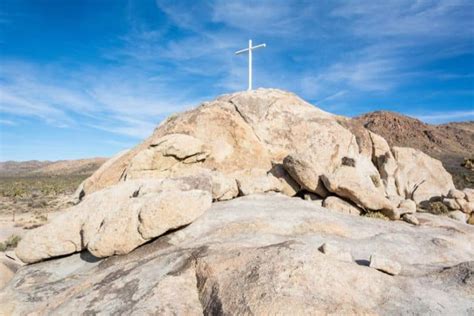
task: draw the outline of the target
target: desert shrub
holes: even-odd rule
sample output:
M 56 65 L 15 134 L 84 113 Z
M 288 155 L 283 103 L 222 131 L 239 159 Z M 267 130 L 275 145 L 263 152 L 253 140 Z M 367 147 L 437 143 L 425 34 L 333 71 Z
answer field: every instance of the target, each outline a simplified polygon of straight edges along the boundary
M 449 210 L 448 208 L 443 202 L 439 201 L 429 202 L 428 212 L 436 215 L 445 214 L 449 212 Z
M 10 235 L 7 240 L 2 243 L 0 243 L 0 251 L 5 251 L 9 249 L 16 248 L 18 244 L 21 239 L 21 237 L 17 235 Z
M 363 213 L 362 216 L 366 217 L 379 219 L 384 220 L 390 220 L 389 218 L 382 213 L 381 212 L 373 211 L 367 211 Z
M 38 198 L 46 196 L 54 196 L 60 194 L 69 194 L 74 192 L 79 185 L 87 176 L 85 175 L 67 175 L 63 176 L 49 176 L 5 177 L 0 177 L 0 195 L 4 197 L 31 197 Z
M 343 157 L 342 160 L 342 165 L 346 166 L 355 167 L 356 164 L 354 159 L 352 158 L 347 157 Z
M 45 208 L 47 205 L 48 204 L 47 201 L 40 199 L 33 199 L 28 202 L 28 206 L 32 208 Z
M 470 170 L 474 170 L 474 158 L 464 158 L 463 163 L 462 161 L 461 166 L 465 167 L 465 168 Z

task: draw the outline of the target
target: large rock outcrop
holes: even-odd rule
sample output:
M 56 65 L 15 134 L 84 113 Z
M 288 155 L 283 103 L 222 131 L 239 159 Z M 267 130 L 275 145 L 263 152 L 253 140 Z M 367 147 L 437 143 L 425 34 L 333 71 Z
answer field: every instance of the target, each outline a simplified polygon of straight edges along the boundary
M 261 89 L 222 96 L 213 101 L 168 119 L 158 126 L 152 135 L 141 144 L 114 157 L 82 184 L 77 193 L 78 204 L 52 222 L 28 234 L 18 247 L 18 256 L 26 262 L 33 262 L 86 249 L 100 257 L 126 253 L 169 230 L 194 221 L 214 201 L 228 200 L 240 196 L 270 192 L 281 192 L 290 196 L 312 193 L 322 197 L 336 195 L 365 212 L 380 211 L 392 219 L 398 219 L 404 214 L 398 208 L 401 200 L 412 199 L 418 203 L 445 195 L 454 188 L 451 178 L 439 162 L 414 149 L 396 147 L 390 148 L 383 138 L 351 124 L 349 119 L 322 111 L 290 93 L 272 89 Z
M 65 211 L 48 224 L 40 227 L 24 237 L 16 249 L 16 254 L 23 262 L 30 263 L 53 257 L 61 256 L 87 249 L 96 257 L 105 257 L 117 254 L 125 254 L 155 237 L 159 236 L 168 231 L 190 223 L 200 216 L 211 204 L 212 199 L 210 183 L 188 178 L 175 179 L 134 181 L 127 181 L 89 195 L 79 204 Z
M 474 250 L 473 245 L 474 227 L 430 214 L 418 214 L 421 226 L 413 226 L 401 221 L 391 222 L 334 212 L 298 198 L 290 198 L 277 194 L 247 196 L 216 203 L 192 224 L 137 249 L 127 255 L 98 260 L 86 252 L 55 260 L 50 260 L 21 268 L 0 295 L 0 315 L 49 314 L 164 314 L 209 315 L 232 314 L 368 314 L 372 315 L 411 314 L 465 315 L 474 311 Z M 349 255 L 340 256 L 318 250 L 324 244 Z
M 405 198 L 422 181 L 416 201 L 446 194 L 454 185 L 440 163 L 414 149 L 390 148 L 384 139 L 374 133 L 354 128 L 349 119 L 322 111 L 290 93 L 272 89 L 261 89 L 222 96 L 211 102 L 207 102 L 194 109 L 168 119 L 158 126 L 152 136 L 136 147 L 107 163 L 89 179 L 84 182 L 82 194 L 88 194 L 115 183 L 133 178 L 153 177 L 158 178 L 191 173 L 196 166 L 221 172 L 226 175 L 252 169 L 272 170 L 276 165 L 283 164 L 285 157 L 300 158 L 308 165 L 305 169 L 299 168 L 300 174 L 310 169 L 315 177 L 323 175 L 330 176 L 349 161 L 358 161 L 360 166 L 355 169 L 362 175 L 359 180 L 365 182 L 368 177 L 381 179 L 383 186 L 376 187 L 378 191 L 385 191 L 386 195 L 400 194 Z M 304 189 L 308 189 L 303 178 L 296 174 L 296 180 Z M 177 155 L 167 153 L 167 146 L 172 146 L 172 151 L 182 153 Z M 412 169 L 418 169 L 414 175 Z M 286 169 L 291 172 L 291 167 Z

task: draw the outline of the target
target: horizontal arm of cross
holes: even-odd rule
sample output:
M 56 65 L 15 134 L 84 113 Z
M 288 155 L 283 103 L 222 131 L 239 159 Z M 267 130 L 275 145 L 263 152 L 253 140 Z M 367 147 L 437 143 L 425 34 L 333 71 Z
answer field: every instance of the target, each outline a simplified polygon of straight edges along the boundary
M 235 55 L 239 54 L 249 51 L 249 48 L 247 48 L 245 49 L 240 50 L 234 53 L 237 54 Z
M 255 46 L 253 46 L 249 48 L 243 49 L 236 52 L 234 53 L 237 55 L 248 51 L 251 50 L 259 48 L 266 47 L 266 46 L 265 42 L 264 44 L 260 44 Z

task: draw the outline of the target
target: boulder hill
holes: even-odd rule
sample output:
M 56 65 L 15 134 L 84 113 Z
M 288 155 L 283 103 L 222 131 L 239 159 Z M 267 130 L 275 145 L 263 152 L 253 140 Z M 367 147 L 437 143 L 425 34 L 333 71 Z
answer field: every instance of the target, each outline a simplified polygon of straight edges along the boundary
M 351 119 L 324 112 L 290 93 L 272 89 L 260 89 L 223 96 L 166 120 L 141 144 L 112 158 L 81 184 L 76 195 L 76 204 L 48 224 L 29 232 L 19 244 L 16 253 L 23 262 L 31 263 L 88 250 L 96 259 L 86 259 L 85 253 L 22 268 L 0 296 L 0 301 L 8 311 L 25 312 L 32 310 L 63 312 L 81 310 L 85 312 L 150 312 L 198 314 L 243 313 L 301 313 L 316 312 L 351 313 L 397 312 L 458 313 L 473 308 L 472 276 L 474 253 L 472 246 L 474 231 L 472 226 L 417 211 L 427 202 L 443 199 L 447 205 L 455 204 L 464 222 L 468 221 L 474 208 L 474 189 L 456 190 L 450 175 L 439 161 L 413 148 L 390 146 L 384 138 L 354 123 Z M 51 293 L 63 293 L 58 302 L 51 305 L 51 296 L 46 289 L 31 288 L 39 282 L 49 283 Z M 377 213 L 399 222 L 384 222 L 357 216 Z M 110 294 L 115 305 L 98 307 L 103 297 Z M 400 280 L 369 268 L 366 264 L 390 274 L 406 273 Z M 447 292 L 433 286 L 443 280 L 453 288 Z M 110 258 L 101 262 L 98 258 L 131 253 L 127 256 Z M 36 299 L 27 304 L 26 290 Z M 350 292 L 353 281 L 361 293 Z M 414 294 L 419 305 L 408 303 Z M 457 301 L 451 302 L 453 292 L 460 296 Z M 443 309 L 436 306 L 436 300 L 444 302 Z M 158 237 L 153 243 L 132 251 Z M 466 273 L 472 277 L 459 281 Z M 414 282 L 405 276 L 417 276 Z M 434 276 L 424 276 L 428 269 Z M 467 282 L 467 288 L 457 282 Z

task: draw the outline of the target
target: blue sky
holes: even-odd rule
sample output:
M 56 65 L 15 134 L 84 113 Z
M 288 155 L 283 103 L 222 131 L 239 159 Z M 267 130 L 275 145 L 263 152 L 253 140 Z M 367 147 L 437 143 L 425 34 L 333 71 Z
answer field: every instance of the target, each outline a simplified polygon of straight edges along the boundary
M 314 104 L 330 112 L 351 116 L 374 110 L 389 110 L 401 112 L 432 123 L 474 119 L 474 2 L 469 0 L 425 1 L 230 1 L 191 1 L 33 0 L 0 0 L 0 160 L 65 159 L 110 155 L 134 145 L 150 134 L 156 125 L 170 114 L 181 111 L 218 95 L 246 89 L 247 58 L 232 54 L 237 50 L 245 47 L 250 37 L 255 43 L 266 42 L 268 47 L 254 53 L 254 86 L 279 88 L 292 91 Z

